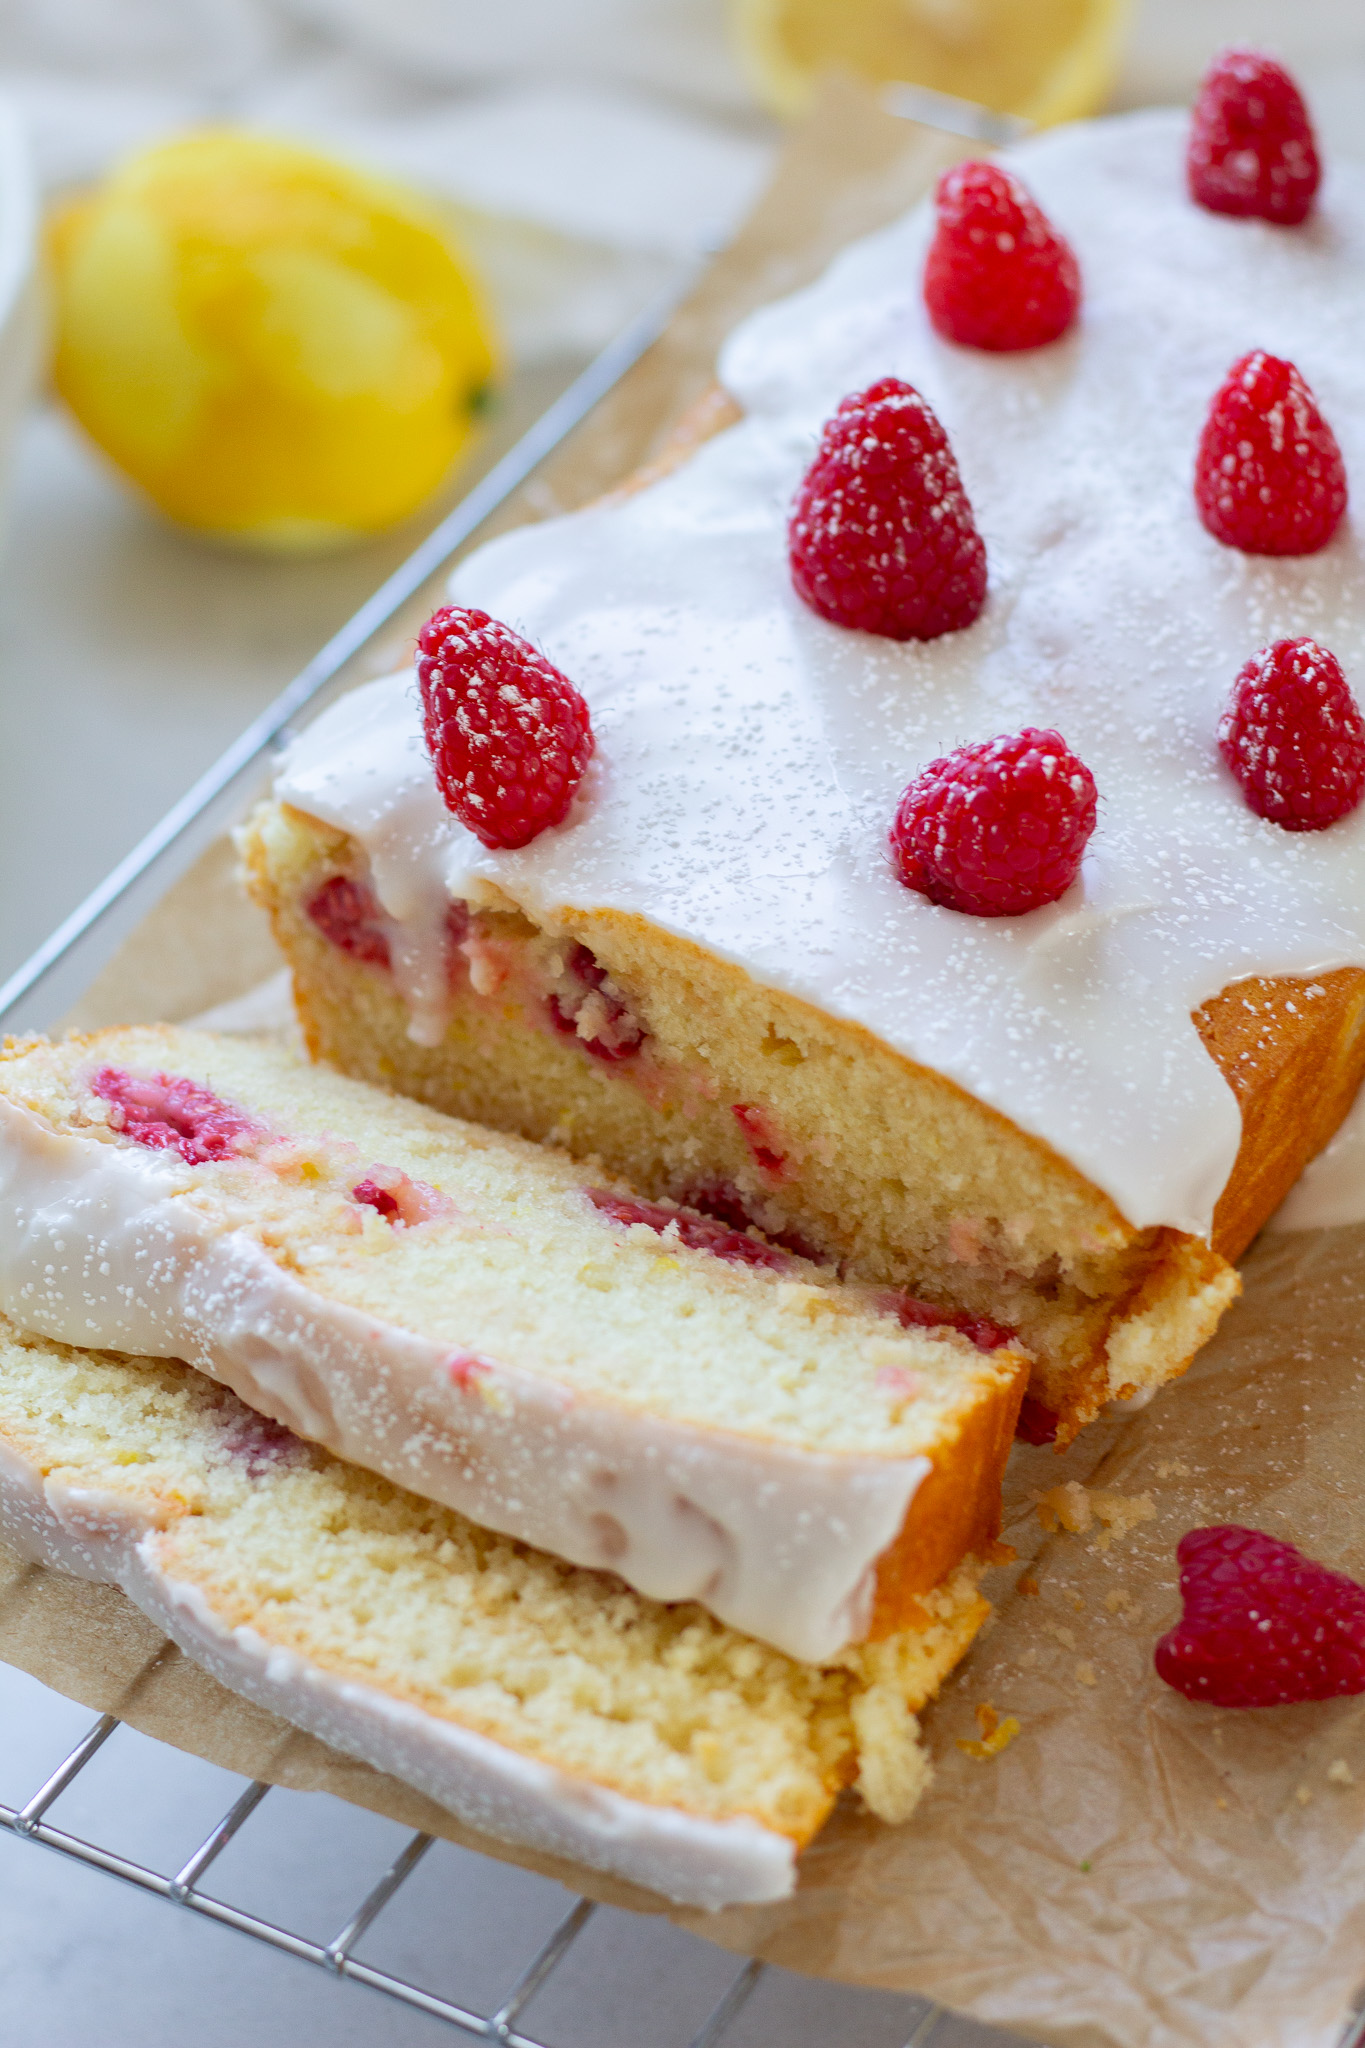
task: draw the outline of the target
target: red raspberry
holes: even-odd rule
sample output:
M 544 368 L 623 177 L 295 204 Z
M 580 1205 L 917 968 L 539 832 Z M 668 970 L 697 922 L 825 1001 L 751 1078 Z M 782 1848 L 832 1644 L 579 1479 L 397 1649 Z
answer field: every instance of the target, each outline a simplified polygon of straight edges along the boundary
M 986 600 L 986 553 L 943 428 L 923 398 L 907 383 L 888 377 L 845 399 L 824 429 L 819 450 L 796 496 L 789 527 L 790 564 L 796 591 L 814 610 L 835 623 L 899 640 L 927 640 L 972 624 Z
M 604 986 L 608 974 L 587 947 L 575 941 L 561 974 L 562 991 L 549 994 L 547 1004 L 551 1025 L 558 1034 L 575 1038 L 585 1051 L 608 1064 L 634 1058 L 642 1048 L 646 1032 L 622 998 Z M 588 1014 L 591 1029 L 586 1036 L 580 1029 L 585 1009 L 593 995 L 598 999 Z
M 324 882 L 304 905 L 306 914 L 330 942 L 354 958 L 387 969 L 390 965 L 390 946 L 379 906 L 371 891 L 363 884 L 337 874 Z
M 1192 113 L 1187 159 L 1187 178 L 1191 197 L 1205 208 L 1223 214 L 1259 217 L 1282 226 L 1300 223 L 1310 211 L 1321 176 L 1314 135 L 1303 98 L 1289 74 L 1270 58 L 1250 49 L 1229 49 L 1216 58 L 1203 80 Z
M 965 1310 L 944 1308 L 900 1290 L 886 1290 L 876 1297 L 877 1305 L 896 1315 L 902 1326 L 908 1328 L 952 1328 L 967 1337 L 977 1349 L 987 1353 L 1016 1340 L 1017 1332 Z
M 520 848 L 565 817 L 594 747 L 587 704 L 568 679 L 529 643 L 481 610 L 449 607 L 438 610 L 420 632 L 418 668 L 425 736 L 447 807 L 490 849 Z
M 196 1165 L 246 1156 L 265 1132 L 249 1115 L 186 1076 L 157 1074 L 145 1078 L 112 1066 L 103 1066 L 89 1083 L 93 1092 L 110 1105 L 110 1126 L 146 1148 L 173 1150 L 187 1163 Z
M 1178 1548 L 1183 1613 L 1180 1622 L 1157 1643 L 1154 1663 L 1160 1677 L 1187 1697 L 1223 1707 L 1271 1706 L 1365 1693 L 1365 1589 L 1349 1578 L 1305 1557 L 1292 1545 L 1247 1528 L 1223 1525 L 1191 1530 Z
M 598 1211 L 626 1227 L 642 1224 L 661 1234 L 676 1225 L 678 1240 L 690 1249 L 701 1250 L 728 1261 L 783 1272 L 795 1271 L 793 1259 L 781 1250 L 705 1216 L 651 1202 L 619 1196 L 602 1188 L 585 1188 L 586 1197 Z
M 740 1103 L 732 1105 L 732 1114 L 739 1125 L 756 1164 L 765 1172 L 775 1176 L 781 1176 L 787 1164 L 787 1156 L 781 1149 L 770 1117 L 756 1105 Z
M 1347 506 L 1347 479 L 1340 449 L 1306 382 L 1294 364 L 1256 350 L 1237 361 L 1213 399 L 1198 447 L 1194 493 L 1200 518 L 1215 539 L 1245 552 L 1266 555 L 1305 555 L 1318 551 L 1331 539 Z
M 1096 821 L 1097 792 L 1092 775 L 1055 730 L 1031 728 L 965 747 L 922 768 L 903 794 L 889 840 L 900 880 L 941 906 L 982 916 L 1018 915 L 1057 900 L 1074 881 Z
M 1365 722 L 1337 659 L 1312 639 L 1280 640 L 1258 652 L 1241 670 L 1218 728 L 1219 748 L 1241 787 L 1248 806 L 1258 815 L 1290 831 L 1324 830 L 1355 809 L 1365 791 Z
M 1034 1397 L 1026 1394 L 1020 1407 L 1015 1433 L 1018 1439 L 1032 1446 L 1055 1443 L 1061 1418 Z
M 925 267 L 924 294 L 932 325 L 947 340 L 1000 353 L 1036 348 L 1058 339 L 1076 319 L 1081 295 L 1079 268 L 1074 254 L 1017 178 L 993 162 L 966 162 L 948 169 L 939 179 L 936 195 L 938 222 Z

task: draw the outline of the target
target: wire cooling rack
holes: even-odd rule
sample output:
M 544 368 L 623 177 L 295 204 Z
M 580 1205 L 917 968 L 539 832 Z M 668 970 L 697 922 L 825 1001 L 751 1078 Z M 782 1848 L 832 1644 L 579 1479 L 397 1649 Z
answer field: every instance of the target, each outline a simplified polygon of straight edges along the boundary
M 0 1804 L 0 1825 L 21 1841 L 47 1849 L 339 1978 L 363 1985 L 451 2028 L 457 2034 L 514 2048 L 553 2048 L 548 2036 L 527 2030 L 521 2019 L 530 2002 L 540 1997 L 602 1908 L 580 1897 L 565 1910 L 526 1964 L 514 1973 L 498 2001 L 461 2001 L 363 1958 L 356 1952 L 381 1915 L 387 1913 L 434 1845 L 432 1836 L 414 1832 L 328 1940 L 320 1940 L 248 1909 L 209 1885 L 219 1859 L 258 1815 L 273 1789 L 260 1781 L 248 1784 L 177 1869 L 159 1869 L 53 1823 L 49 1813 L 87 1771 L 122 1725 L 113 1715 L 96 1718 L 55 1770 L 18 1806 Z M 908 1999 L 881 1998 L 876 2039 L 905 2048 L 952 2048 L 942 2026 L 960 2047 L 1006 2040 L 955 2020 L 943 2008 Z M 691 2038 L 689 2048 L 717 2048 L 734 2041 L 735 2026 L 763 1976 L 786 1977 L 756 1961 L 736 1962 L 732 1978 Z M 655 2048 L 666 2036 L 651 2031 L 651 2014 L 642 2009 L 633 2048 Z M 819 2041 L 871 2038 L 853 2023 L 847 2032 L 819 2033 Z M 867 1995 L 845 1990 L 848 2001 Z
M 517 2017 L 569 1951 L 596 1908 L 581 1898 L 567 1913 L 495 2010 L 484 2015 L 356 1957 L 356 1946 L 418 1867 L 434 1838 L 417 1832 L 329 1942 L 322 1943 L 265 1919 L 202 1889 L 214 1863 L 260 1808 L 272 1788 L 259 1781 L 251 1783 L 176 1872 L 160 1872 L 50 1824 L 45 1817 L 120 1725 L 114 1716 L 98 1718 L 55 1771 L 20 1808 L 0 1806 L 0 1821 L 17 1836 L 136 1886 L 140 1890 L 247 1935 L 297 1959 L 380 1991 L 469 2035 L 519 2048 L 546 2048 L 516 2028 Z M 696 2038 L 692 2048 L 715 2048 L 754 1986 L 761 1965 L 746 1965 Z

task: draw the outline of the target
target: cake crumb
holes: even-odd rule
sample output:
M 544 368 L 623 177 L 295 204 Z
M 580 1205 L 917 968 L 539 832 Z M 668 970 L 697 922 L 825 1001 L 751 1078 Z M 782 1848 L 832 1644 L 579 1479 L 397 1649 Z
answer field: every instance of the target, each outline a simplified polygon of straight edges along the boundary
M 882 1364 L 877 1367 L 874 1378 L 874 1385 L 878 1391 L 888 1396 L 893 1410 L 897 1411 L 920 1393 L 922 1383 L 919 1376 L 898 1364 Z
M 1180 1459 L 1162 1460 L 1157 1467 L 1157 1479 L 1165 1479 L 1174 1477 L 1181 1478 L 1192 1476 L 1190 1468 Z
M 1078 1481 L 1066 1481 L 1035 1499 L 1035 1510 L 1046 1533 L 1054 1533 L 1060 1528 L 1072 1534 L 1087 1534 L 1097 1520 L 1101 1525 L 1093 1548 L 1101 1552 L 1107 1551 L 1113 1539 L 1126 1537 L 1136 1525 L 1156 1517 L 1157 1509 L 1150 1493 L 1131 1496 L 1099 1489 L 1089 1493 Z
M 1079 1482 L 1073 1480 L 1058 1484 L 1036 1500 L 1036 1510 L 1041 1526 L 1047 1534 L 1055 1533 L 1060 1528 L 1075 1534 L 1085 1533 L 1091 1527 L 1093 1518 L 1091 1498 Z
M 981 1702 L 975 1709 L 975 1716 L 982 1735 L 979 1740 L 957 1738 L 956 1746 L 964 1753 L 979 1760 L 984 1760 L 999 1754 L 1020 1731 L 1020 1722 L 1011 1714 L 1002 1719 L 989 1702 Z
M 1355 1783 L 1354 1775 L 1348 1763 L 1343 1759 L 1336 1759 L 1327 1769 L 1326 1776 L 1330 1782 L 1345 1786 L 1349 1786 Z
M 1223 1810 L 1228 1810 L 1229 1806 L 1229 1802 L 1225 1797 L 1220 1795 L 1216 1801 L 1217 1808 Z
M 1121 1589 L 1117 1589 L 1106 1595 L 1104 1605 L 1109 1612 L 1123 1617 L 1137 1605 L 1130 1593 Z
M 1137 1525 L 1156 1517 L 1156 1504 L 1149 1493 L 1132 1496 L 1098 1491 L 1090 1496 L 1095 1514 L 1103 1525 L 1094 1547 L 1101 1552 L 1107 1551 L 1112 1540 L 1125 1538 Z
M 840 1304 L 827 1290 L 808 1282 L 784 1281 L 778 1283 L 776 1291 L 780 1309 L 811 1319 L 823 1314 L 839 1312 Z M 885 1359 L 886 1351 L 874 1340 L 868 1351 Z
M 1075 1668 L 1075 1676 L 1078 1682 L 1088 1687 L 1093 1687 L 1098 1683 L 1096 1671 L 1092 1663 L 1088 1661 L 1080 1661 Z
M 1050 1624 L 1047 1631 L 1063 1648 L 1074 1652 L 1077 1645 L 1075 1636 L 1071 1630 L 1058 1624 Z
M 1039 1597 L 1041 1589 L 1038 1582 L 1029 1572 L 1025 1572 L 1018 1578 L 1016 1589 L 1018 1593 L 1026 1597 Z
M 1077 1591 L 1073 1589 L 1067 1591 L 1066 1597 L 1073 1609 L 1078 1612 L 1085 1612 L 1085 1602 L 1083 1596 Z
M 1311 1801 L 1313 1797 L 1312 1789 L 1307 1784 L 1302 1784 L 1296 1789 L 1295 1798 L 1300 1805 L 1306 1807 Z

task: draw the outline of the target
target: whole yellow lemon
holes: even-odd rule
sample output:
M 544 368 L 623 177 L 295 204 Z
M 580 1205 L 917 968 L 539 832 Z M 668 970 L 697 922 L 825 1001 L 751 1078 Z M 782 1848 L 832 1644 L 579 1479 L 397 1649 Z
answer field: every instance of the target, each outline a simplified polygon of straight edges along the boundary
M 99 189 L 64 206 L 51 220 L 56 387 L 91 438 L 170 518 L 237 543 L 276 552 L 318 552 L 384 529 L 410 514 L 434 491 L 469 437 L 497 367 L 497 348 L 480 293 L 438 210 L 409 190 L 283 141 L 216 129 L 150 148 L 126 161 Z

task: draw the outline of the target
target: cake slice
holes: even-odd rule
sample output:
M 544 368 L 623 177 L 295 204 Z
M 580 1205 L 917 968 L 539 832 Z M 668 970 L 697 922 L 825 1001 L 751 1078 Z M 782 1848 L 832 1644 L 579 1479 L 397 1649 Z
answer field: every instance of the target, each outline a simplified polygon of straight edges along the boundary
M 930 1774 L 914 1716 L 963 1653 L 988 1610 L 967 1564 L 923 1601 L 915 1626 L 820 1666 L 804 1665 L 723 1626 L 697 1605 L 662 1606 L 637 1596 L 614 1575 L 580 1570 L 473 1524 L 300 1441 L 200 1374 L 174 1362 L 85 1351 L 25 1335 L 0 1318 L 0 1536 L 29 1559 L 114 1584 L 220 1681 L 345 1751 L 416 1786 L 477 1830 L 627 1878 L 680 1902 L 709 1907 L 782 1897 L 793 1885 L 796 1857 L 849 1783 L 883 1819 L 905 1819 Z
M 338 1076 L 267 1042 L 145 1027 L 64 1042 L 11 1042 L 0 1061 L 0 1308 L 26 1329 L 65 1341 L 180 1357 L 228 1384 L 255 1409 L 350 1460 L 577 1564 L 606 1566 L 655 1599 L 698 1599 L 723 1620 L 808 1660 L 902 1629 L 926 1593 L 998 1534 L 1001 1479 L 1028 1361 L 1006 1330 L 970 1317 L 959 1330 L 896 1291 L 846 1285 L 792 1253 L 693 1213 L 649 1203 L 567 1156 L 471 1127 Z

